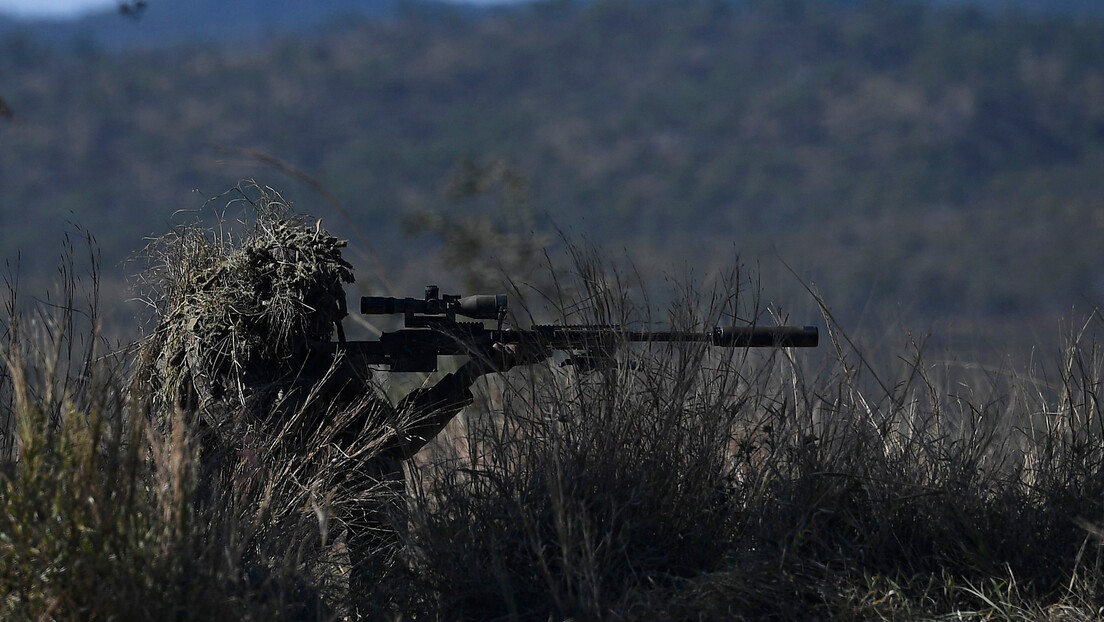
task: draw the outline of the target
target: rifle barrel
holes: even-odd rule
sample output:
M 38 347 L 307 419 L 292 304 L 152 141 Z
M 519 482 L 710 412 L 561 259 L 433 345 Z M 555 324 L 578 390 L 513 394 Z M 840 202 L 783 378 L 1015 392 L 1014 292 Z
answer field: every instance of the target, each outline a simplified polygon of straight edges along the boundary
M 817 347 L 819 339 L 818 327 L 813 326 L 729 326 L 715 328 L 711 331 L 703 333 L 648 331 L 630 331 L 625 334 L 628 341 L 680 342 L 694 342 L 709 341 L 711 345 L 725 347 Z
M 616 326 L 577 325 L 570 326 L 545 325 L 532 327 L 537 341 L 552 344 L 578 344 L 619 342 L 708 342 L 712 345 L 726 347 L 817 347 L 819 339 L 818 327 L 813 326 L 737 326 L 717 327 L 705 332 L 629 330 Z M 503 337 L 523 337 L 527 332 L 506 331 Z M 503 341 L 513 341 L 507 338 Z
M 819 332 L 817 327 L 813 326 L 798 327 L 794 326 L 730 326 L 715 328 L 712 335 L 712 343 L 717 346 L 738 347 L 817 347 L 819 340 Z

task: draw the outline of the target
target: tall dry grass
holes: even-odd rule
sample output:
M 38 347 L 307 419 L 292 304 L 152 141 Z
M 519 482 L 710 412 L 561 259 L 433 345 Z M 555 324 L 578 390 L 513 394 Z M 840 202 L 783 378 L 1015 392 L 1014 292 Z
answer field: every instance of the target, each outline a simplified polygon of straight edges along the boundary
M 473 421 L 449 445 L 462 449 L 422 469 L 412 506 L 410 582 L 430 597 L 423 613 L 435 619 L 776 619 L 1093 618 L 1098 614 L 1104 441 L 1098 398 L 1103 359 L 1091 335 L 1103 328 L 1096 317 L 1064 348 L 1058 368 L 989 370 L 930 361 L 922 339 L 880 351 L 854 343 L 824 310 L 827 340 L 820 351 L 723 351 L 691 345 L 649 346 L 622 352 L 611 367 L 588 375 L 537 370 L 496 385 L 502 408 Z M 587 255 L 576 256 L 576 282 L 560 284 L 586 300 L 585 312 L 570 310 L 564 319 L 594 323 L 650 320 L 645 307 L 623 295 L 634 286 Z M 739 279 L 703 294 L 688 286 L 667 320 L 676 328 L 697 329 L 722 321 L 741 303 L 737 316 L 764 322 L 770 314 L 737 296 Z
M 403 552 L 365 598 L 382 619 L 490 620 L 1095 619 L 1101 610 L 1101 536 L 1104 532 L 1104 427 L 1099 403 L 1104 359 L 1098 340 L 1104 325 L 1095 314 L 1049 358 L 1041 356 L 1025 369 L 989 369 L 941 360 L 902 330 L 899 344 L 870 346 L 838 327 L 825 311 L 820 350 L 726 350 L 690 344 L 629 346 L 593 373 L 552 363 L 486 380 L 481 401 L 411 467 L 405 513 L 390 516 Z M 96 339 L 94 275 L 89 293 L 70 269 L 57 297 L 31 305 L 10 291 L 3 325 L 0 430 L 4 453 L 0 484 L 0 617 L 7 619 L 340 619 L 349 613 L 340 505 L 387 491 L 349 484 L 375 446 L 370 435 L 354 448 L 335 442 L 347 409 L 332 410 L 311 437 L 286 444 L 280 430 L 243 448 L 215 475 L 198 454 L 196 431 L 179 415 L 168 435 L 153 432 L 150 391 L 131 383 L 133 361 Z M 536 293 L 514 283 L 532 308 L 572 323 L 638 323 L 697 329 L 738 319 L 777 322 L 751 295 L 746 274 L 736 274 L 710 289 L 682 282 L 677 301 L 656 312 L 630 272 L 619 272 L 594 254 L 575 250 L 573 271 L 556 273 L 553 290 Z
M 96 314 L 96 272 L 76 275 L 72 255 L 62 268 L 58 291 L 42 299 L 24 302 L 10 286 L 0 345 L 2 410 L 0 497 L 0 618 L 16 620 L 204 619 L 221 620 L 323 619 L 331 612 L 321 597 L 317 557 L 304 551 L 322 536 L 318 506 L 324 497 L 293 478 L 299 472 L 288 465 L 262 473 L 254 461 L 241 460 L 219 481 L 205 481 L 194 430 L 183 416 L 166 417 L 172 426 L 163 434 L 150 426 L 153 392 L 132 382 L 133 350 L 110 349 L 98 336 Z M 199 491 L 214 502 L 201 503 Z

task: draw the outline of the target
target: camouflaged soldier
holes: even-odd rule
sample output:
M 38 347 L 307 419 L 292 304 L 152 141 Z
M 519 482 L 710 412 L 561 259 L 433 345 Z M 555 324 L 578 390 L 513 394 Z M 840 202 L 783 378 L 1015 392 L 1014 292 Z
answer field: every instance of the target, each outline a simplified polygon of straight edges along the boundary
M 405 479 L 403 463 L 413 457 L 473 400 L 469 387 L 481 376 L 538 361 L 545 355 L 502 348 L 489 360 L 471 360 L 429 387 L 413 391 L 395 407 L 381 397 L 369 369 L 342 357 L 322 356 L 306 344 L 329 340 L 347 313 L 343 285 L 353 281 L 351 266 L 340 257 L 346 243 L 291 212 L 284 204 L 262 191 L 262 200 L 253 202 L 255 216 L 251 231 L 236 249 L 214 241 L 199 228 L 181 228 L 148 247 L 155 267 L 144 276 L 156 294 L 157 328 L 145 343 L 138 380 L 152 385 L 157 402 L 150 407 L 166 435 L 175 418 L 183 417 L 199 438 L 203 476 L 198 501 L 209 501 L 220 479 L 262 448 L 272 455 L 319 456 L 324 449 L 341 456 L 341 466 L 328 481 L 339 499 L 332 509 L 343 524 L 350 562 L 349 593 L 362 609 L 377 580 L 396 560 L 395 524 L 401 524 Z

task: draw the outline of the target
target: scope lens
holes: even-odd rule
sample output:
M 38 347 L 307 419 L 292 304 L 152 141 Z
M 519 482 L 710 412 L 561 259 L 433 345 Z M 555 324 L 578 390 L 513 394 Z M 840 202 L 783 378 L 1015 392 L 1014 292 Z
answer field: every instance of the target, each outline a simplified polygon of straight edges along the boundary
M 497 319 L 500 313 L 506 309 L 507 305 L 507 297 L 504 293 L 495 295 L 478 295 L 462 298 L 459 302 L 459 313 L 467 317 L 475 319 Z

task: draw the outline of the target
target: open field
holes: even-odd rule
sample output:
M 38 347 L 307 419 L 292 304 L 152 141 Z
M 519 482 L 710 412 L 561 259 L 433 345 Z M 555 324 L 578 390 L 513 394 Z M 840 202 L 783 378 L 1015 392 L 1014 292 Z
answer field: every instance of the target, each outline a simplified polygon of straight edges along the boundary
M 398 525 L 402 561 L 380 573 L 370 601 L 383 619 L 549 620 L 916 619 L 1094 620 L 1101 606 L 1104 469 L 1104 425 L 1099 404 L 1104 357 L 1096 340 L 1104 326 L 1097 315 L 1026 368 L 995 370 L 929 360 L 922 341 L 905 348 L 857 349 L 826 312 L 820 351 L 719 350 L 700 347 L 644 346 L 622 351 L 615 366 L 586 376 L 545 365 L 487 382 L 480 401 L 412 466 L 408 510 Z M 3 327 L 2 437 L 5 460 L 0 481 L 0 605 L 5 619 L 341 619 L 346 595 L 342 527 L 335 510 L 348 501 L 332 483 L 356 463 L 334 458 L 326 430 L 319 430 L 310 454 L 289 452 L 277 433 L 255 444 L 212 489 L 196 456 L 195 432 L 180 418 L 162 434 L 147 424 L 158 401 L 129 379 L 127 355 L 106 353 L 91 324 L 93 305 L 76 277 L 51 303 L 20 313 L 14 292 Z M 590 252 L 577 252 L 573 270 L 559 273 L 561 289 L 588 302 L 562 310 L 568 319 L 596 322 L 647 319 L 647 307 L 620 294 L 631 281 Z M 714 288 L 684 282 L 678 303 L 660 319 L 678 326 L 707 326 L 723 313 L 759 313 L 755 299 L 735 292 L 748 276 L 737 271 Z

